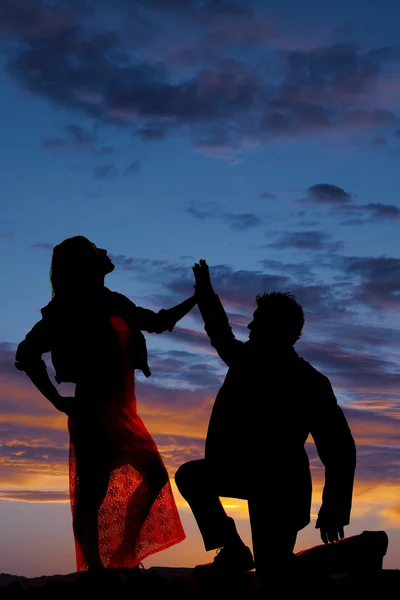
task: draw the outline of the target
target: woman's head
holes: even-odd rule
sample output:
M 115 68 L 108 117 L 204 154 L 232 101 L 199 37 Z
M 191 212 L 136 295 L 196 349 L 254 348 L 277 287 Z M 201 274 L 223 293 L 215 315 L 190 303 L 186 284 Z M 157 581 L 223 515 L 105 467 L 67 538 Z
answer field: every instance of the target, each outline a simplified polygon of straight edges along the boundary
M 84 236 L 76 236 L 66 239 L 54 247 L 52 257 L 50 272 L 50 278 L 53 297 L 84 295 L 95 291 L 104 286 L 104 279 L 105 275 L 111 272 L 115 267 L 108 255 L 106 250 L 96 247 L 96 245 Z

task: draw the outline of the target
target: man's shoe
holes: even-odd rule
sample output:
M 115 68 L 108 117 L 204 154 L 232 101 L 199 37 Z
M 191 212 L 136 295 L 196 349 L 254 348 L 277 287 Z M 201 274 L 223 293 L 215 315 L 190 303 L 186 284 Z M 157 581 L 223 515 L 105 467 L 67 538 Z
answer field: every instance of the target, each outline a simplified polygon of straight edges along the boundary
M 240 574 L 251 570 L 255 568 L 255 563 L 250 548 L 244 545 L 233 548 L 222 548 L 218 550 L 213 562 L 205 564 L 198 565 L 194 567 L 194 576 L 211 575 Z

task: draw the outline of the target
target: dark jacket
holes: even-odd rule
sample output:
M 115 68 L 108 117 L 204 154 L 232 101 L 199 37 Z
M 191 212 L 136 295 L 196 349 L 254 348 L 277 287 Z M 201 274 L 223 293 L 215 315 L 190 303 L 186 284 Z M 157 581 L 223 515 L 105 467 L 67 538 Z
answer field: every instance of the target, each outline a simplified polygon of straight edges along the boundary
M 42 355 L 47 352 L 51 352 L 52 363 L 55 370 L 55 378 L 58 383 L 65 382 L 77 383 L 77 366 L 75 358 L 79 350 L 76 339 L 69 339 L 66 335 L 60 336 L 58 324 L 57 305 L 55 300 L 51 300 L 41 311 L 42 319 L 38 321 L 17 348 L 15 365 L 19 370 L 27 371 L 45 367 Z M 147 378 L 151 373 L 148 365 L 146 341 L 142 331 L 153 333 L 160 333 L 164 331 L 172 331 L 177 320 L 176 307 L 156 312 L 137 306 L 123 294 L 105 288 L 104 301 L 102 305 L 106 316 L 121 316 L 130 328 L 130 355 L 132 367 L 141 370 Z M 83 349 L 86 361 L 90 359 L 88 347 Z
M 235 338 L 220 300 L 216 294 L 207 293 L 198 297 L 198 305 L 205 323 L 205 329 L 213 346 L 228 367 L 224 382 L 217 395 L 212 411 L 206 438 L 205 456 L 221 485 L 221 496 L 247 498 L 253 494 L 262 494 L 267 508 L 274 515 L 283 513 L 286 522 L 300 530 L 310 522 L 312 483 L 309 461 L 305 445 L 311 434 L 325 469 L 325 484 L 317 528 L 323 516 L 331 516 L 340 527 L 349 524 L 356 459 L 355 443 L 342 410 L 338 405 L 329 379 L 298 355 L 292 347 L 278 351 L 260 347 L 252 341 L 242 342 Z

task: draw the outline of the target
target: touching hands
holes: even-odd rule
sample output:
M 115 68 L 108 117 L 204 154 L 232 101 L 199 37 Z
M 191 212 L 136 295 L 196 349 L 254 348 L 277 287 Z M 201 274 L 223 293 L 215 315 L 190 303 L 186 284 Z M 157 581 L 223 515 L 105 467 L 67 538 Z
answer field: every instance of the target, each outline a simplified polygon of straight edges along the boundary
M 199 263 L 195 263 L 193 267 L 193 271 L 195 278 L 196 285 L 195 286 L 196 292 L 210 290 L 212 290 L 212 286 L 210 277 L 209 268 L 205 260 L 204 259 L 200 259 Z

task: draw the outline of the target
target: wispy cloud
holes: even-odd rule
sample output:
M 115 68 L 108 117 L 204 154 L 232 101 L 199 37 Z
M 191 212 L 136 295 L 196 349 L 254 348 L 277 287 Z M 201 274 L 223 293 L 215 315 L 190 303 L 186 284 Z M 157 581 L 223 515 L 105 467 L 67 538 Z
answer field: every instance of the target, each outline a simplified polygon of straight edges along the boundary
M 295 138 L 336 133 L 347 136 L 359 131 L 370 131 L 378 137 L 382 126 L 395 132 L 399 129 L 399 119 L 388 99 L 387 73 L 399 70 L 398 48 L 388 46 L 363 49 L 353 43 L 314 44 L 311 30 L 296 38 L 287 30 L 274 28 L 267 16 L 234 2 L 196 2 L 174 3 L 169 7 L 159 2 L 138 2 L 135 11 L 124 1 L 119 2 L 118 10 L 103 2 L 82 6 L 75 2 L 64 5 L 39 1 L 33 6 L 22 0 L 16 5 L 7 4 L 2 13 L 2 32 L 12 43 L 8 45 L 7 70 L 14 81 L 24 89 L 77 116 L 86 116 L 98 124 L 123 125 L 144 141 L 155 141 L 183 131 L 190 137 L 195 148 L 212 155 L 232 161 L 240 160 L 241 149 L 267 144 L 273 138 Z M 76 147 L 93 146 L 93 139 L 74 125 L 69 143 Z M 267 50 L 269 69 L 265 68 L 265 61 L 232 58 L 243 45 L 250 50 L 247 56 L 263 56 Z M 54 149 L 64 147 L 64 137 L 52 136 L 44 140 L 44 147 Z M 100 11 L 109 15 L 107 32 L 98 25 Z
M 0 239 L 5 240 L 13 240 L 14 238 L 14 236 L 12 232 L 0 232 Z
M 266 191 L 263 192 L 259 194 L 259 198 L 267 200 L 272 200 L 276 198 L 276 195 Z
M 54 246 L 55 245 L 49 242 L 36 242 L 31 245 L 33 247 L 32 248 L 40 250 L 47 252 L 52 252 Z
M 263 218 L 255 213 L 233 213 L 222 210 L 222 207 L 218 203 L 212 202 L 207 202 L 201 203 L 192 201 L 186 209 L 187 213 L 192 216 L 201 221 L 213 219 L 218 219 L 224 222 L 232 229 L 236 231 L 246 231 L 263 224 Z
M 141 170 L 141 164 L 140 160 L 136 159 L 134 160 L 133 160 L 129 166 L 125 169 L 124 174 L 129 175 L 133 175 L 139 173 Z
M 321 231 L 298 231 L 293 232 L 277 234 L 277 239 L 267 244 L 266 247 L 285 249 L 288 248 L 293 248 L 308 251 L 336 251 L 342 249 L 344 246 L 343 242 L 339 241 L 331 241 L 331 236 L 328 234 Z
M 93 169 L 93 180 L 99 180 L 103 179 L 105 180 L 109 179 L 113 179 L 119 175 L 119 172 L 113 164 L 107 164 L 103 165 L 97 166 Z
M 69 503 L 70 499 L 69 491 L 61 492 L 34 490 L 0 490 L 0 500 L 4 500 L 20 502 L 31 502 L 35 503 L 42 502 L 49 502 L 53 503 L 56 502 Z

